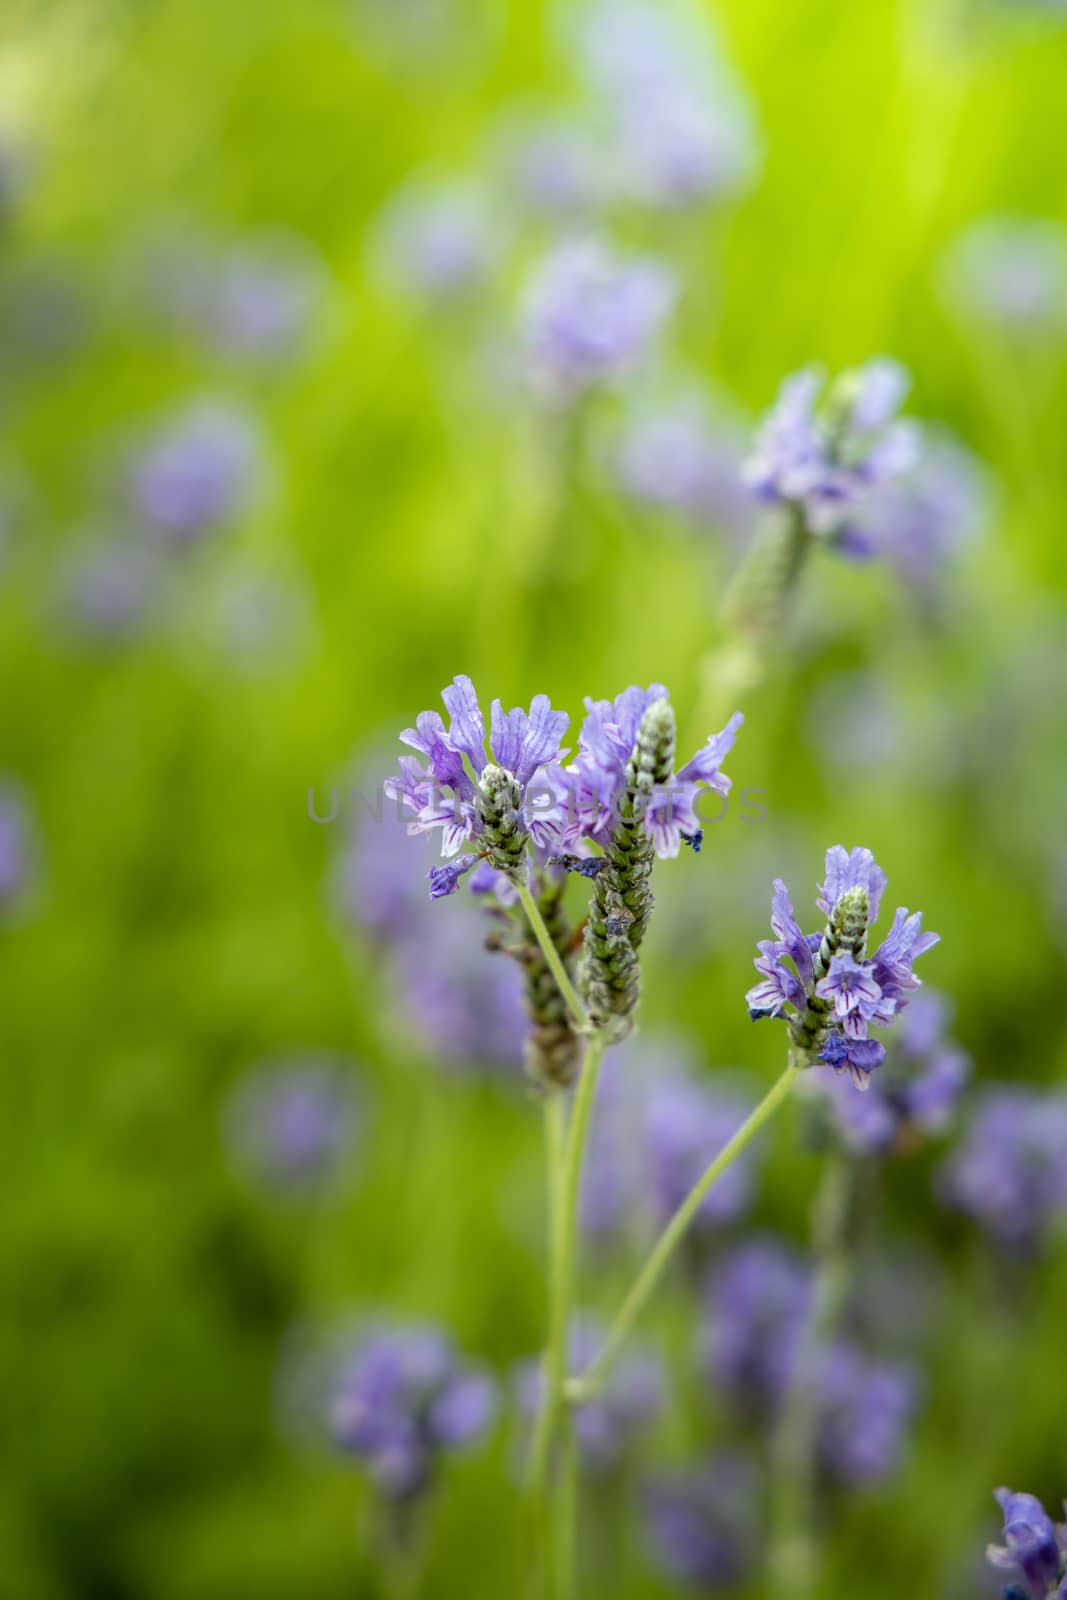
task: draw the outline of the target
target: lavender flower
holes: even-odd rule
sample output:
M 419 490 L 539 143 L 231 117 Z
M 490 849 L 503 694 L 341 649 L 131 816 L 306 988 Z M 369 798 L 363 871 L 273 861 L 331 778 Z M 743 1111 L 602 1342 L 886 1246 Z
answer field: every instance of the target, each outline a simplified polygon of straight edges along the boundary
M 243 508 L 252 488 L 259 450 L 256 431 L 246 416 L 230 407 L 207 402 L 193 405 L 159 430 L 134 460 L 129 471 L 129 491 L 135 515 L 159 538 L 174 546 L 187 545 L 235 518 Z
M 1067 229 L 1057 222 L 1024 217 L 991 216 L 972 223 L 951 246 L 942 267 L 942 290 L 950 307 L 1002 328 L 1018 338 L 1039 338 L 1061 332 L 1067 323 Z
M 913 973 L 913 962 L 938 942 L 938 935 L 921 932 L 921 914 L 898 908 L 892 927 L 873 957 L 866 958 L 867 931 L 876 920 L 887 879 L 868 849 L 834 846 L 826 854 L 826 877 L 816 904 L 828 920 L 823 934 L 805 935 L 796 922 L 785 883 L 775 879 L 771 918 L 773 940 L 761 941 L 755 965 L 762 978 L 745 996 L 753 1019 L 780 1017 L 787 1019 L 794 1063 L 799 1067 L 822 1060 L 837 1071 L 849 1071 L 857 1087 L 867 1089 L 871 1074 L 885 1059 L 885 1046 L 869 1037 L 870 1026 L 887 1026 L 905 1007 L 921 981 Z
M 309 1193 L 325 1188 L 337 1179 L 356 1139 L 357 1123 L 350 1073 L 336 1057 L 311 1057 L 271 1062 L 257 1068 L 238 1085 L 226 1108 L 225 1129 L 238 1163 L 263 1184 L 293 1193 Z
M 306 241 L 294 236 L 264 234 L 242 240 L 224 255 L 210 282 L 208 299 L 202 310 L 203 331 L 221 343 L 222 348 L 235 356 L 267 361 L 288 359 L 299 353 L 309 338 L 315 318 L 324 297 L 325 275 L 322 265 Z
M 82 637 L 104 643 L 123 643 L 137 633 L 144 623 L 155 598 L 159 580 L 158 565 L 150 550 L 129 540 L 110 540 L 78 552 L 61 573 L 61 603 L 65 622 Z
M 821 1465 L 830 1477 L 849 1487 L 875 1482 L 889 1476 L 899 1463 L 918 1397 L 917 1375 L 908 1364 L 874 1360 L 847 1341 L 839 1340 L 823 1353 L 817 1378 L 821 1415 L 818 1446 Z
M 461 1359 L 444 1333 L 428 1325 L 370 1328 L 339 1363 L 334 1373 L 329 1400 L 331 1430 L 339 1447 L 365 1462 L 379 1491 L 391 1499 L 407 1501 L 428 1488 L 447 1454 L 476 1443 L 489 1429 L 495 1410 L 495 1385 L 484 1369 Z
M 709 1285 L 708 1318 L 702 1334 L 703 1360 L 715 1384 L 740 1409 L 765 1421 L 777 1414 L 785 1398 L 811 1305 L 812 1277 L 809 1265 L 793 1251 L 771 1238 L 758 1238 L 738 1247 L 716 1270 Z
M 722 420 L 708 420 L 694 404 L 683 404 L 662 412 L 634 416 L 624 431 L 617 450 L 617 473 L 624 491 L 641 504 L 669 509 L 696 523 L 718 527 L 733 535 L 748 531 L 752 521 L 752 502 L 741 480 L 740 470 L 744 447 L 738 430 Z
M 825 1066 L 812 1075 L 826 1099 L 838 1134 L 849 1147 L 861 1153 L 898 1153 L 924 1137 L 944 1132 L 971 1071 L 970 1058 L 945 1035 L 946 1007 L 942 998 L 927 990 L 917 995 L 901 1018 L 885 1063 L 873 1080 L 870 1094 L 859 1095 L 850 1079 Z
M 625 1353 L 596 1397 L 581 1404 L 574 1412 L 575 1436 L 586 1468 L 594 1474 L 605 1475 L 619 1468 L 658 1419 L 664 1404 L 664 1377 L 661 1361 L 649 1350 L 636 1347 Z M 575 1318 L 570 1329 L 568 1343 L 570 1370 L 581 1371 L 591 1364 L 603 1344 L 603 1330 L 595 1318 L 584 1315 Z M 544 1372 L 539 1359 L 523 1363 L 516 1375 L 516 1388 L 519 1407 L 525 1417 L 532 1420 L 540 1411 L 544 1393 Z
M 853 529 L 849 553 L 884 557 L 919 595 L 933 595 L 953 552 L 979 528 L 987 513 L 989 497 L 987 479 L 978 462 L 960 446 L 942 438 L 928 442 L 913 470 L 888 483 L 882 492 L 872 498 Z
M 552 711 L 547 695 L 535 696 L 528 714 L 519 707 L 506 714 L 498 699 L 492 703 L 489 743 L 494 762 L 487 761 L 485 723 L 471 679 L 461 674 L 441 694 L 451 719 L 447 732 L 438 712 L 420 712 L 414 728 L 401 733 L 401 740 L 427 758 L 427 767 L 412 757 L 401 757 L 401 775 L 386 780 L 386 793 L 402 802 L 412 814 L 408 831 L 414 834 L 442 829 L 442 855 L 454 857 L 466 841 L 474 839 L 497 870 L 515 878 L 524 876 L 527 845 L 550 846 L 559 838 L 560 810 L 554 793 L 544 786 L 539 796 L 532 789 L 534 779 L 556 764 L 569 719 L 565 713 Z M 465 865 L 432 879 L 431 898 L 454 892 L 460 877 L 474 865 L 477 856 L 470 856 Z
M 647 1486 L 643 1499 L 643 1519 L 647 1541 L 657 1562 L 671 1580 L 704 1592 L 732 1590 L 743 1584 L 755 1563 L 758 1550 L 758 1477 L 751 1460 L 738 1454 L 722 1454 L 676 1475 L 655 1479 Z
M 466 299 L 486 284 L 499 256 L 500 240 L 484 195 L 477 187 L 463 182 L 434 183 L 414 181 L 399 192 L 389 204 L 379 222 L 376 246 L 383 275 L 403 288 L 410 295 L 432 306 L 449 306 Z
M 980 1093 L 960 1144 L 948 1158 L 939 1175 L 939 1190 L 945 1202 L 977 1219 L 1000 1245 L 1016 1253 L 1030 1254 L 1039 1249 L 1054 1222 L 1067 1211 L 1067 1094 L 1058 1090 L 1043 1091 L 1027 1086 L 991 1085 Z
M 683 1042 L 669 1036 L 630 1042 L 610 1058 L 598 1088 L 597 1113 L 591 1129 L 583 1173 L 581 1220 L 585 1229 L 600 1241 L 631 1227 L 658 1229 L 665 1225 L 715 1153 L 722 1148 L 744 1120 L 750 1107 L 741 1097 L 694 1073 L 690 1053 Z M 717 1229 L 737 1220 L 752 1199 L 753 1162 L 745 1156 L 733 1164 L 707 1194 L 695 1220 L 697 1228 Z
M 32 879 L 35 853 L 34 832 L 28 807 L 18 790 L 6 780 L 0 780 L 0 912 L 6 911 L 24 894 Z
M 588 702 L 577 760 L 558 774 L 568 797 L 562 837 L 569 844 L 591 840 L 603 849 L 606 865 L 597 875 L 586 929 L 584 982 L 594 1023 L 622 1039 L 630 1029 L 639 991 L 638 953 L 654 903 L 649 881 L 655 857 L 676 856 L 683 840 L 698 848 L 701 832 L 694 805 L 701 786 L 726 794 L 730 782 L 719 770 L 743 719 L 740 713 L 676 774 L 674 770 L 676 721 L 664 687 L 653 684 L 647 691 L 633 686 L 613 701 Z
M 677 292 L 671 273 L 661 264 L 647 259 L 626 260 L 615 255 L 605 243 L 592 239 L 576 239 L 557 245 L 536 269 L 527 286 L 523 308 L 526 345 L 534 378 L 551 394 L 563 399 L 626 374 L 642 359 L 669 314 Z
M 810 535 L 827 540 L 846 553 L 868 553 L 862 538 L 862 520 L 889 485 L 916 465 L 920 440 L 917 423 L 896 418 L 910 380 L 902 367 L 887 358 L 878 358 L 855 370 L 844 373 L 833 383 L 820 406 L 825 378 L 819 368 L 809 367 L 785 381 L 772 409 L 757 435 L 755 452 L 744 467 L 744 477 L 761 501 L 790 508 Z
M 987 1548 L 987 1561 L 999 1570 L 1016 1574 L 1022 1581 L 1021 1585 L 1005 1591 L 1006 1596 L 1019 1595 L 1022 1600 L 1064 1600 L 1067 1595 L 1067 1524 L 1055 1525 L 1036 1496 L 999 1487 L 993 1494 L 1004 1515 L 1003 1545 L 990 1544 Z
M 534 212 L 549 216 L 572 216 L 590 211 L 603 199 L 605 180 L 602 161 L 592 129 L 575 120 L 549 114 L 530 118 L 508 129 L 504 136 L 504 164 L 509 183 L 517 189 L 526 205 Z
M 757 165 L 751 113 L 705 17 L 696 9 L 668 8 L 641 0 L 613 3 L 587 5 L 579 15 L 577 44 L 586 75 L 607 128 L 606 143 L 618 171 L 618 186 L 623 196 L 641 204 L 674 209 L 716 199 L 747 186 Z

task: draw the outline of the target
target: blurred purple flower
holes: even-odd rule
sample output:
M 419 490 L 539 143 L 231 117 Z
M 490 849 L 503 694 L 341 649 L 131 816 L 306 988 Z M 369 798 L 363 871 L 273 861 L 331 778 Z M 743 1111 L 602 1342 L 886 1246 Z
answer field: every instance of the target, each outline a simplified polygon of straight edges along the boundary
M 357 1132 L 356 1107 L 350 1072 L 340 1059 L 328 1056 L 308 1056 L 270 1061 L 251 1071 L 235 1088 L 225 1108 L 225 1132 L 238 1165 L 265 1186 L 291 1193 L 310 1193 L 322 1190 L 337 1180 L 354 1145 Z
M 710 1078 L 693 1073 L 691 1053 L 683 1042 L 669 1035 L 657 1039 L 653 1034 L 621 1047 L 611 1053 L 598 1090 L 596 1117 L 590 1133 L 581 1200 L 582 1223 L 587 1232 L 603 1239 L 633 1227 L 641 1231 L 664 1226 L 710 1161 L 722 1149 L 750 1111 L 748 1102 Z M 720 1228 L 739 1219 L 751 1200 L 754 1162 L 746 1155 L 733 1164 L 706 1196 L 697 1215 L 697 1227 Z
M 960 446 L 945 439 L 928 440 L 914 469 L 886 485 L 884 490 L 870 501 L 855 528 L 856 542 L 865 542 L 871 555 L 884 556 L 911 588 L 921 594 L 935 593 L 949 561 L 958 547 L 976 533 L 989 513 L 988 477 L 976 459 Z
M 526 206 L 535 213 L 553 217 L 582 215 L 592 210 L 603 200 L 605 179 L 602 160 L 593 131 L 578 120 L 548 113 L 530 117 L 507 128 L 502 137 L 505 174 L 510 185 L 516 189 Z
M 917 423 L 896 417 L 910 382 L 904 369 L 888 358 L 877 358 L 836 378 L 820 404 L 826 380 L 821 370 L 812 366 L 787 379 L 756 437 L 755 450 L 744 468 L 745 479 L 761 501 L 794 508 L 812 535 L 831 540 L 846 554 L 868 555 L 871 549 L 863 533 L 863 520 L 887 487 L 917 464 L 921 439 Z
M 759 1478 L 753 1463 L 745 1456 L 722 1454 L 677 1474 L 652 1480 L 643 1494 L 643 1521 L 648 1542 L 656 1560 L 670 1580 L 704 1591 L 734 1590 L 743 1583 L 756 1562 L 759 1545 Z
M 696 405 L 680 405 L 662 412 L 634 416 L 624 430 L 617 448 L 616 467 L 622 489 L 640 503 L 675 511 L 694 522 L 719 528 L 732 535 L 750 531 L 753 518 L 752 501 L 740 477 L 745 445 L 740 429 L 723 420 L 706 417 Z
M 123 643 L 140 631 L 157 597 L 159 570 L 152 551 L 130 539 L 111 539 L 76 552 L 61 572 L 60 599 L 63 620 L 80 637 L 103 643 Z
M 383 277 L 400 285 L 407 293 L 432 305 L 447 305 L 465 299 L 484 286 L 497 263 L 501 241 L 486 198 L 476 186 L 458 181 L 433 184 L 416 180 L 402 188 L 391 200 L 379 220 L 375 247 Z
M 946 1160 L 939 1175 L 939 1191 L 945 1202 L 977 1219 L 1003 1248 L 1028 1255 L 1040 1247 L 1053 1224 L 1067 1212 L 1067 1093 L 1021 1085 L 989 1085 L 978 1096 L 959 1145 Z
M 204 308 L 204 332 L 214 337 L 224 350 L 236 356 L 265 360 L 283 360 L 295 356 L 307 343 L 327 288 L 324 268 L 307 242 L 294 236 L 265 234 L 242 239 L 224 254 L 214 273 L 209 302 Z
M 942 263 L 942 290 L 951 308 L 998 325 L 1017 336 L 1038 338 L 1061 332 L 1067 324 L 1067 227 L 1057 221 L 1014 216 L 989 216 L 972 223 L 952 245 Z
M 7 778 L 0 778 L 0 913 L 6 910 L 24 894 L 32 881 L 35 867 L 36 845 L 35 831 L 28 806 L 21 793 Z
M 917 1374 L 909 1364 L 874 1360 L 843 1339 L 824 1352 L 818 1374 L 821 1415 L 819 1449 L 821 1463 L 827 1474 L 847 1487 L 872 1483 L 888 1476 L 897 1468 L 918 1398 Z
M 333 1373 L 328 1401 L 331 1430 L 338 1447 L 364 1461 L 381 1493 L 391 1498 L 407 1499 L 428 1487 L 444 1456 L 475 1443 L 487 1433 L 496 1411 L 496 1384 L 482 1367 L 463 1361 L 444 1332 L 428 1324 L 369 1328 L 338 1361 Z
M 257 429 L 245 414 L 222 404 L 201 401 L 178 414 L 146 441 L 130 465 L 128 483 L 131 504 L 137 518 L 164 541 L 175 546 L 190 544 L 239 516 L 251 494 L 260 451 Z
M 646 354 L 669 314 L 676 297 L 676 283 L 669 269 L 653 259 L 622 259 L 601 240 L 587 238 L 563 241 L 544 258 L 528 281 L 523 306 L 524 334 L 531 374 L 550 394 L 566 400 L 595 385 L 615 380 L 634 368 Z
M 701 1335 L 704 1361 L 716 1387 L 738 1408 L 765 1421 L 776 1413 L 786 1393 L 811 1303 L 812 1282 L 810 1266 L 792 1250 L 772 1238 L 757 1237 L 734 1250 L 716 1269 L 709 1284 L 708 1316 Z

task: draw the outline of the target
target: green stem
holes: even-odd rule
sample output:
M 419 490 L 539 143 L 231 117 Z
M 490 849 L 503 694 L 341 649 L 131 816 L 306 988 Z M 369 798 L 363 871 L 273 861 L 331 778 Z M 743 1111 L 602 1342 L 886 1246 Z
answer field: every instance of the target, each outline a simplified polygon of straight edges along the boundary
M 817 1556 L 815 1541 L 815 1499 L 819 1419 L 818 1367 L 821 1355 L 833 1337 L 847 1290 L 850 1266 L 848 1233 L 855 1179 L 855 1163 L 840 1149 L 827 1161 L 813 1207 L 813 1243 L 816 1265 L 811 1305 L 772 1454 L 772 1525 L 771 1570 L 776 1592 L 787 1593 L 795 1600 L 809 1600 L 815 1591 Z
M 579 1463 L 577 1438 L 573 1415 L 566 1409 L 563 1422 L 563 1462 L 558 1501 L 556 1555 L 556 1589 L 558 1600 L 573 1600 L 578 1593 L 577 1570 Z
M 577 1027 L 583 1031 L 588 1025 L 587 1012 L 548 929 L 535 897 L 527 883 L 517 881 L 516 888 L 524 911 L 530 926 Z
M 799 1074 L 790 1064 L 759 1104 L 711 1163 L 678 1208 L 654 1247 L 626 1297 L 609 1331 L 602 1349 L 585 1373 L 567 1385 L 567 1398 L 578 1403 L 594 1395 L 601 1387 L 642 1309 L 712 1186 L 740 1155 L 785 1100 Z
M 548 1332 L 545 1363 L 545 1398 L 539 1410 L 528 1464 L 529 1488 L 533 1496 L 540 1540 L 546 1546 L 549 1519 L 547 1489 L 554 1417 L 550 1411 L 551 1370 L 559 1358 L 557 1352 L 562 1344 L 565 1362 L 566 1325 L 560 1320 L 565 1315 L 561 1302 L 561 1190 L 566 1137 L 565 1107 L 562 1092 L 547 1094 L 544 1100 L 544 1115 L 549 1258 L 548 1281 Z

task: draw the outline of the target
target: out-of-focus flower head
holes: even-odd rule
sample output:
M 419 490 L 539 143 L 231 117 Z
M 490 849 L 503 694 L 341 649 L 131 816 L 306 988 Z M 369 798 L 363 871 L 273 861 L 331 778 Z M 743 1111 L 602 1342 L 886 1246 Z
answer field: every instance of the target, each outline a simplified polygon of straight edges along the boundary
M 530 276 L 524 296 L 522 316 L 527 359 L 533 380 L 551 397 L 565 401 L 590 388 L 619 379 L 637 367 L 667 319 L 676 297 L 676 281 L 666 265 L 648 258 L 622 258 L 604 240 L 588 237 L 566 240 L 552 248 Z
M 581 1217 L 585 1230 L 601 1239 L 633 1227 L 642 1233 L 664 1226 L 711 1159 L 741 1125 L 751 1106 L 739 1095 L 692 1071 L 692 1052 L 681 1038 L 643 1035 L 610 1055 L 598 1091 L 597 1111 L 590 1134 L 583 1178 Z M 720 1228 L 737 1220 L 750 1203 L 753 1179 L 752 1162 L 745 1156 L 734 1163 L 708 1193 L 697 1215 L 696 1228 Z
M 871 959 L 866 954 L 868 932 L 877 918 L 887 879 L 868 849 L 833 846 L 826 852 L 825 880 L 816 903 L 828 920 L 823 933 L 804 934 L 796 921 L 786 884 L 775 879 L 771 914 L 772 940 L 760 941 L 755 966 L 762 980 L 745 995 L 753 1021 L 769 1017 L 787 1020 L 796 1065 L 826 1063 L 836 1071 L 849 1072 L 858 1089 L 869 1089 L 871 1073 L 885 1060 L 885 1046 L 869 1037 L 869 1028 L 889 1026 L 921 985 L 912 963 L 938 942 L 939 935 L 922 932 L 922 915 L 898 908 L 891 928 Z
M 604 202 L 606 181 L 603 157 L 592 128 L 581 117 L 543 111 L 510 119 L 500 133 L 501 161 L 506 181 L 532 213 L 549 217 L 575 217 L 589 214 Z
M 972 223 L 956 239 L 944 257 L 941 272 L 941 291 L 951 309 L 1000 327 L 1019 338 L 1043 338 L 1067 328 L 1067 225 L 1049 220 L 1012 216 L 989 216 Z
M 826 1097 L 836 1129 L 849 1147 L 863 1153 L 886 1153 L 902 1150 L 924 1137 L 945 1132 L 971 1072 L 971 1059 L 947 1035 L 947 1005 L 940 995 L 926 989 L 916 996 L 901 1018 L 883 1066 L 874 1077 L 870 1093 L 859 1094 L 850 1078 L 827 1067 L 818 1068 L 812 1076 L 819 1092 Z
M 338 1361 L 333 1374 L 328 1402 L 331 1432 L 339 1448 L 363 1461 L 382 1495 L 404 1501 L 427 1489 L 446 1456 L 478 1442 L 488 1431 L 496 1411 L 496 1386 L 486 1369 L 462 1358 L 444 1332 L 428 1323 L 368 1328 Z
M 978 461 L 959 445 L 946 439 L 927 439 L 914 469 L 887 484 L 882 492 L 873 497 L 853 530 L 848 553 L 861 557 L 865 554 L 885 558 L 917 594 L 936 595 L 947 566 L 956 550 L 976 533 L 988 516 L 990 495 L 988 477 Z
M 226 1106 L 225 1133 L 237 1164 L 263 1186 L 288 1194 L 317 1193 L 329 1187 L 340 1178 L 357 1136 L 358 1122 L 351 1070 L 336 1056 L 309 1055 L 273 1060 L 258 1066 L 238 1083 Z
M 127 481 L 131 509 L 137 520 L 164 543 L 174 546 L 187 546 L 233 521 L 244 510 L 253 490 L 261 455 L 260 435 L 249 416 L 229 405 L 205 401 L 194 403 L 160 426 L 143 444 L 130 462 Z
M 976 1219 L 1002 1247 L 1024 1255 L 1038 1251 L 1053 1225 L 1067 1213 L 1067 1093 L 1019 1085 L 989 1085 L 979 1093 L 960 1142 L 945 1161 L 939 1176 L 939 1191 L 946 1202 Z
M 643 0 L 595 0 L 575 11 L 571 25 L 581 69 L 607 130 L 605 141 L 615 168 L 615 187 L 622 197 L 640 204 L 672 209 L 708 202 L 741 191 L 752 181 L 759 161 L 750 106 L 724 56 L 707 16 L 694 7 Z
M 107 645 L 121 644 L 138 634 L 147 622 L 157 596 L 160 574 L 154 551 L 145 545 L 130 538 L 103 539 L 76 550 L 60 571 L 59 599 L 62 622 L 80 639 Z
M 657 1420 L 664 1406 L 665 1387 L 662 1363 L 652 1351 L 637 1346 L 625 1351 L 599 1394 L 574 1409 L 575 1434 L 586 1468 L 602 1475 L 618 1468 Z M 603 1343 L 604 1331 L 596 1318 L 580 1314 L 571 1324 L 568 1346 L 571 1371 L 582 1371 L 593 1362 Z M 516 1373 L 516 1390 L 520 1411 L 532 1420 L 541 1408 L 544 1391 L 544 1375 L 541 1361 L 535 1359 L 522 1364 Z
M 897 417 L 910 381 L 903 367 L 884 356 L 839 376 L 824 394 L 825 376 L 818 367 L 809 367 L 786 380 L 756 437 L 755 449 L 744 468 L 745 479 L 760 500 L 792 509 L 812 536 L 831 541 L 843 554 L 869 554 L 862 528 L 878 497 L 918 462 L 921 436 L 917 422 Z
M 223 255 L 212 275 L 209 295 L 202 311 L 205 333 L 230 355 L 268 361 L 284 360 L 299 354 L 307 343 L 326 294 L 325 268 L 308 243 L 294 235 L 268 233 L 237 240 Z
M 716 416 L 696 399 L 679 402 L 663 410 L 636 410 L 626 422 L 615 450 L 617 476 L 624 491 L 640 503 L 673 511 L 691 521 L 738 536 L 752 529 L 753 504 L 740 475 L 747 444 L 742 428 L 724 416 Z
M 848 1487 L 879 1481 L 890 1475 L 898 1466 L 918 1399 L 917 1373 L 909 1363 L 875 1360 L 846 1340 L 839 1340 L 823 1353 L 817 1377 L 821 1414 L 819 1453 L 822 1466 L 830 1477 Z
M 37 846 L 36 833 L 30 810 L 19 786 L 6 776 L 0 774 L 0 915 L 16 904 L 32 883 L 36 868 Z
M 1004 1516 L 1003 1544 L 990 1543 L 987 1548 L 987 1561 L 999 1571 L 1016 1575 L 1023 1583 L 1003 1591 L 1008 1600 L 1017 1595 L 1026 1600 L 1064 1600 L 1067 1595 L 1067 1525 L 1053 1523 L 1039 1500 L 1033 1495 L 999 1488 L 993 1494 Z
M 784 1397 L 811 1302 L 811 1271 L 807 1263 L 787 1246 L 770 1237 L 757 1237 L 738 1247 L 716 1268 L 709 1285 L 708 1317 L 701 1334 L 703 1357 L 715 1384 L 740 1409 L 764 1419 L 776 1412 Z
M 478 186 L 459 180 L 435 182 L 413 179 L 392 198 L 379 219 L 374 244 L 380 275 L 412 297 L 431 305 L 452 305 L 475 294 L 487 283 L 500 257 L 501 237 L 486 196 Z
M 702 1592 L 732 1591 L 742 1585 L 757 1559 L 759 1528 L 759 1481 L 754 1463 L 742 1454 L 721 1454 L 683 1472 L 650 1480 L 643 1495 L 643 1520 L 646 1538 L 656 1562 L 670 1579 Z

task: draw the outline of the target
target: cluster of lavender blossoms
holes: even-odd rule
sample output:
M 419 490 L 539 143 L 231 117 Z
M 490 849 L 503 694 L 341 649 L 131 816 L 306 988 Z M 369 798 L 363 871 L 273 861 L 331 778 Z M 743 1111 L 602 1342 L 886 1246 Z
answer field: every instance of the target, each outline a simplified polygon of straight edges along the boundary
M 939 1192 L 946 1203 L 976 1219 L 1002 1248 L 1017 1255 L 1030 1256 L 1038 1252 L 1055 1224 L 1067 1215 L 1067 1092 L 1051 1089 L 1042 1091 L 1023 1085 L 987 1085 L 977 1098 L 959 1144 L 948 1157 L 939 1176 Z
M 626 260 L 597 238 L 577 238 L 554 247 L 533 274 L 526 288 L 523 315 L 527 357 L 533 378 L 549 397 L 566 402 L 592 387 L 612 381 L 628 373 L 640 362 L 672 309 L 678 291 L 672 273 L 660 263 L 647 259 Z
M 794 1064 L 800 1068 L 822 1062 L 839 1071 L 848 1071 L 859 1089 L 868 1089 L 871 1073 L 885 1061 L 885 1045 L 869 1037 L 871 1026 L 886 1027 L 904 1008 L 921 981 L 913 974 L 913 962 L 938 942 L 938 934 L 921 932 L 922 915 L 898 908 L 890 931 L 872 958 L 866 955 L 868 933 L 877 916 L 887 880 L 868 849 L 835 846 L 828 850 L 817 905 L 828 919 L 823 932 L 805 935 L 796 922 L 785 883 L 775 879 L 771 918 L 774 940 L 760 941 L 756 968 L 762 979 L 745 996 L 754 1021 L 768 1016 L 787 1020 Z
M 910 382 L 904 369 L 888 358 L 876 358 L 860 368 L 843 373 L 826 389 L 825 375 L 818 367 L 807 368 L 784 381 L 775 404 L 757 435 L 755 451 L 743 468 L 746 480 L 762 502 L 788 508 L 806 534 L 830 543 L 846 555 L 867 556 L 871 549 L 862 524 L 880 494 L 917 464 L 921 435 L 915 421 L 899 419 L 898 412 Z
M 260 454 L 259 438 L 252 422 L 242 411 L 212 401 L 194 404 L 167 423 L 145 443 L 130 464 L 127 486 L 134 517 L 162 542 L 177 548 L 192 544 L 233 519 L 244 507 L 252 493 Z
M 564 1085 L 574 1079 L 580 1053 L 552 965 L 536 947 L 543 935 L 520 918 L 513 898 L 530 892 L 531 864 L 538 909 L 559 961 L 569 971 L 580 945 L 584 951 L 580 980 L 592 1025 L 614 1041 L 630 1032 L 639 991 L 639 952 L 653 907 L 650 879 L 654 860 L 677 856 L 683 841 L 699 851 L 702 835 L 695 805 L 702 787 L 726 795 L 731 784 L 720 769 L 743 719 L 739 713 L 682 768 L 675 772 L 675 718 L 664 686 L 632 687 L 613 700 L 589 701 L 575 761 L 563 766 L 561 744 L 569 719 L 540 694 L 527 711 L 492 705 L 487 754 L 485 720 L 470 678 L 459 676 L 441 694 L 451 719 L 447 728 L 438 712 L 424 711 L 400 738 L 424 758 L 402 757 L 400 775 L 387 780 L 386 791 L 410 813 L 409 833 L 440 833 L 445 863 L 429 870 L 431 899 L 452 895 L 466 874 L 502 924 L 490 942 L 525 966 L 529 1015 L 545 1046 L 529 1064 L 535 1076 Z M 583 935 L 568 923 L 561 903 L 565 871 L 593 880 L 592 899 Z
M 364 1461 L 380 1492 L 392 1500 L 409 1502 L 430 1486 L 444 1456 L 480 1440 L 492 1423 L 496 1407 L 496 1391 L 492 1378 L 484 1369 L 461 1358 L 446 1335 L 433 1326 L 371 1327 L 338 1362 L 329 1386 L 328 1405 L 332 1435 L 340 1448 Z
M 987 1548 L 987 1559 L 998 1571 L 1014 1575 L 1016 1580 L 1003 1591 L 1004 1600 L 1067 1600 L 1067 1524 L 1054 1524 L 1039 1500 L 1031 1494 L 1000 1488 L 995 1491 L 995 1498 L 1003 1514 L 1003 1544 L 990 1544 Z
M 709 1290 L 709 1319 L 701 1342 L 709 1376 L 734 1413 L 773 1428 L 780 1420 L 798 1376 L 814 1386 L 818 1425 L 816 1438 L 818 1464 L 828 1479 L 843 1485 L 880 1480 L 892 1472 L 899 1462 L 918 1396 L 917 1376 L 910 1364 L 874 1356 L 852 1338 L 837 1335 L 820 1349 L 814 1362 L 804 1358 L 814 1292 L 812 1265 L 775 1239 L 758 1237 L 737 1248 L 714 1273 Z
M 308 1056 L 269 1062 L 251 1071 L 237 1086 L 228 1103 L 225 1115 L 225 1131 L 237 1165 L 266 1188 L 283 1194 L 302 1195 L 321 1193 L 342 1177 L 358 1133 L 358 1118 L 351 1071 L 346 1064 L 331 1056 Z

